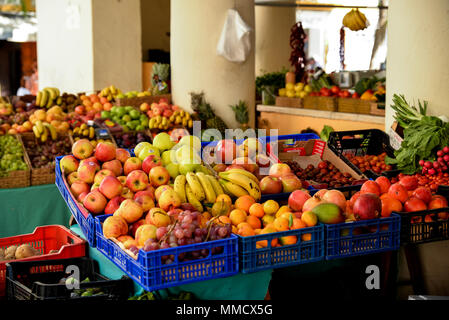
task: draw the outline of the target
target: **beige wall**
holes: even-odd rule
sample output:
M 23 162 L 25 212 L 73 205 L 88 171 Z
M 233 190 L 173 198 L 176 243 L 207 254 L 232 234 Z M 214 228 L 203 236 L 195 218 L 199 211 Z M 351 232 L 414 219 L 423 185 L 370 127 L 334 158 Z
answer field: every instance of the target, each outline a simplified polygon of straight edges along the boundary
M 93 41 L 91 13 L 92 9 L 91 1 L 79 0 L 36 0 L 36 11 L 38 23 L 37 42 L 37 50 L 39 74 L 39 86 L 41 89 L 48 86 L 57 87 L 62 91 L 71 92 L 75 93 L 94 89 L 93 64 Z M 78 8 L 79 16 L 79 23 L 71 24 L 69 20 L 69 16 L 67 9 L 71 4 L 73 8 Z
M 148 49 L 160 49 L 169 52 L 170 50 L 170 38 L 167 34 L 170 30 L 170 0 L 140 0 L 141 6 L 142 43 L 142 58 L 146 61 L 148 57 Z
M 171 0 L 171 58 L 172 94 L 174 102 L 184 108 L 190 111 L 190 97 L 189 92 L 194 91 L 198 92 L 204 91 L 206 99 L 219 116 L 231 127 L 237 126 L 234 115 L 229 105 L 238 103 L 239 99 L 244 100 L 250 107 L 250 118 L 254 118 L 255 102 L 255 82 L 254 31 L 251 35 L 252 43 L 251 53 L 245 63 L 233 63 L 216 54 L 216 48 L 225 20 L 228 9 L 233 8 L 235 3 L 240 14 L 245 22 L 254 28 L 254 0 L 222 0 L 218 1 L 202 0 Z
M 296 19 L 295 14 L 296 8 L 286 7 L 255 6 L 256 43 L 256 68 L 255 66 L 256 76 L 269 72 L 281 71 L 283 67 L 290 68 L 290 64 L 289 60 L 291 51 L 290 44 L 290 30 Z
M 404 94 L 408 101 L 417 103 L 417 99 L 429 101 L 429 110 L 432 115 L 449 115 L 448 95 L 449 89 L 449 64 L 448 60 L 449 42 L 449 1 L 443 0 L 424 1 L 420 0 L 391 0 L 389 4 L 388 17 L 388 27 L 387 88 L 386 128 L 390 127 L 393 120 L 393 112 L 389 106 L 391 104 L 393 93 Z

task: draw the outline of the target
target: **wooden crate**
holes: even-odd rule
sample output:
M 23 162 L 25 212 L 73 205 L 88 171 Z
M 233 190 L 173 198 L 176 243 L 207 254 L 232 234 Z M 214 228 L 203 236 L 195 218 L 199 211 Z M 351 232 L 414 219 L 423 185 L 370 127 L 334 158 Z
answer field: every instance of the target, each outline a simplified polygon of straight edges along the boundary
M 0 189 L 19 188 L 26 187 L 30 186 L 31 166 L 30 161 L 28 157 L 22 140 L 20 135 L 14 135 L 21 144 L 24 156 L 24 160 L 28 167 L 28 170 L 21 170 L 13 171 L 9 172 L 7 176 L 3 177 L 0 177 Z
M 371 105 L 370 114 L 375 115 L 381 116 L 385 116 L 385 103 L 372 103 Z
M 372 101 L 353 98 L 338 98 L 337 101 L 338 108 L 337 109 L 338 112 L 354 113 L 359 114 L 371 114 L 371 108 L 372 104 L 376 104 L 376 103 Z
M 171 104 L 171 94 L 164 94 L 162 95 L 155 95 L 142 97 L 128 98 L 117 99 L 115 104 L 118 106 L 132 106 L 138 108 L 139 108 L 142 103 L 147 103 L 151 105 L 151 103 L 155 102 L 157 103 L 163 98 L 167 99 L 168 103 Z
M 283 97 L 276 96 L 275 105 L 278 106 L 282 107 L 299 108 L 303 108 L 303 99 L 299 98 L 295 98 Z
M 303 101 L 303 105 L 305 109 L 312 109 L 326 111 L 336 111 L 337 109 L 337 105 L 336 98 L 332 97 L 312 96 L 306 96 Z

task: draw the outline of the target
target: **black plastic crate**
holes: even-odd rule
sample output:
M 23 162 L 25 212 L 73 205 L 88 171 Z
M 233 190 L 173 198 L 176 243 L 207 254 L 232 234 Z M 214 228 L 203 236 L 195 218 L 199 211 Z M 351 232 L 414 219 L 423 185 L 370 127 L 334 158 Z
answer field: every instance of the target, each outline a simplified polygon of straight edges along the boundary
M 96 262 L 89 258 L 84 257 L 80 258 L 58 259 L 42 261 L 16 262 L 11 262 L 7 264 L 7 273 L 6 277 L 7 293 L 8 300 L 98 300 L 127 300 L 131 295 L 133 291 L 133 282 L 130 278 L 125 276 L 118 280 L 111 280 L 103 276 L 97 272 L 98 266 Z M 96 288 L 93 295 L 88 296 L 72 295 L 78 289 L 68 289 L 65 283 L 60 283 L 61 278 L 67 278 L 72 275 L 66 272 L 67 266 L 75 266 L 79 268 L 79 290 Z M 90 282 L 83 282 L 85 278 L 89 278 Z
M 394 150 L 391 146 L 389 136 L 384 132 L 378 129 L 369 129 L 365 130 L 339 131 L 331 132 L 327 143 L 330 148 L 347 163 L 351 168 L 361 175 L 365 175 L 371 179 L 375 179 L 380 176 L 383 175 L 390 177 L 395 176 L 401 171 L 395 169 L 383 172 L 380 174 L 376 173 L 371 170 L 368 170 L 364 173 L 345 156 L 349 154 L 355 156 L 374 155 L 378 155 L 384 152 L 390 157 L 394 157 Z

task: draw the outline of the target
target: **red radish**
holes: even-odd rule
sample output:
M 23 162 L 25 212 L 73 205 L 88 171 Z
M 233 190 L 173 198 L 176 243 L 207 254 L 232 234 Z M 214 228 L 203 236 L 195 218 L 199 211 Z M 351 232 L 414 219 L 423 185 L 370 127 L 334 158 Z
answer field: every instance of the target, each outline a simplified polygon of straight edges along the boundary
M 353 209 L 354 216 L 359 220 L 367 220 L 377 218 L 380 216 L 382 205 L 380 198 L 375 194 L 369 193 L 365 193 L 360 195 L 354 204 Z
M 432 167 L 432 163 L 430 161 L 426 161 L 425 163 L 425 167 L 430 169 Z
M 440 163 L 444 163 L 444 161 L 443 157 L 438 157 L 437 161 Z
M 436 170 L 437 169 L 439 168 L 439 164 L 436 160 L 433 164 L 433 166 Z
M 423 165 L 424 167 L 425 161 L 421 159 L 419 162 L 419 164 L 422 168 Z
M 445 162 L 449 162 L 449 155 L 447 154 L 445 155 L 444 155 L 443 159 Z
M 444 153 L 442 152 L 444 151 L 441 150 L 437 151 L 437 155 L 438 157 L 442 157 Z
M 449 154 L 449 147 L 447 146 L 446 145 L 443 149 L 443 152 L 447 154 L 448 152 Z
M 418 187 L 417 189 L 413 191 L 412 197 L 422 200 L 423 202 L 427 204 L 431 201 L 432 197 L 432 193 L 431 192 L 428 188 L 424 187 Z

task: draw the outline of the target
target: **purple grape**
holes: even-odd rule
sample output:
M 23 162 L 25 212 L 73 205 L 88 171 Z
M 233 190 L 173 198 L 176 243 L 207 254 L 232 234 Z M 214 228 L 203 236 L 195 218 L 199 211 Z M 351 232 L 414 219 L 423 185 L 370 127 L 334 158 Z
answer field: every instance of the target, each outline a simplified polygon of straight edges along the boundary
M 182 239 L 185 235 L 185 230 L 184 233 L 181 229 L 177 229 L 174 234 L 178 239 Z
M 202 237 L 196 236 L 194 238 L 195 243 L 201 243 L 202 241 Z
M 187 242 L 186 238 L 182 238 L 177 240 L 179 241 L 177 242 L 179 246 L 182 246 L 187 244 Z
M 173 234 L 172 233 L 169 237 L 168 242 L 171 243 L 176 243 L 177 239 L 175 235 Z
M 163 242 L 160 246 L 161 249 L 165 249 L 170 248 L 170 246 L 167 242 Z
M 186 238 L 191 238 L 192 236 L 192 231 L 189 229 L 185 230 L 184 229 L 183 233 Z
M 193 220 L 191 216 L 189 215 L 188 215 L 184 217 L 183 220 L 183 224 L 189 224 L 189 225 L 191 224 Z
M 228 230 L 224 227 L 220 227 L 218 231 L 218 235 L 222 238 L 223 238 L 227 237 L 228 233 Z
M 201 237 L 203 234 L 201 229 L 195 229 L 194 234 L 196 236 Z

